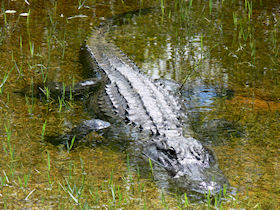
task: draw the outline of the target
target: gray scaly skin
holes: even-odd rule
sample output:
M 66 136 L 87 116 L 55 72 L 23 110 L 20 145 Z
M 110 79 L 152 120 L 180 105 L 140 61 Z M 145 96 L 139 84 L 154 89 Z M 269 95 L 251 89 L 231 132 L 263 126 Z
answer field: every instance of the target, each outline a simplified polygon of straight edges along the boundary
M 224 185 L 228 186 L 228 181 L 218 167 L 216 160 L 212 152 L 191 136 L 191 132 L 185 129 L 188 119 L 182 108 L 180 98 L 174 94 L 172 94 L 163 86 L 159 85 L 146 75 L 142 74 L 137 66 L 120 50 L 116 46 L 105 39 L 104 28 L 94 29 L 83 48 L 82 59 L 86 66 L 92 70 L 100 72 L 106 82 L 103 86 L 103 91 L 97 91 L 100 95 L 91 97 L 90 106 L 93 106 L 111 117 L 116 117 L 121 118 L 126 122 L 138 127 L 140 131 L 150 133 L 150 141 L 146 143 L 143 150 L 143 154 L 167 170 L 172 176 L 175 182 L 179 183 L 180 188 L 186 189 L 202 193 L 211 191 L 213 194 L 223 189 Z M 81 86 L 86 86 L 87 82 L 83 81 Z

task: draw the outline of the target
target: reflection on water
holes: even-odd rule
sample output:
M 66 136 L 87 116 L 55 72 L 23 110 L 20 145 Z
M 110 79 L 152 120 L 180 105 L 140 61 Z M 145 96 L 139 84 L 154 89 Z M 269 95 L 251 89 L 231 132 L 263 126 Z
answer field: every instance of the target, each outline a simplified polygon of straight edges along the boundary
M 114 27 L 108 35 L 144 72 L 155 78 L 172 79 L 184 85 L 180 88 L 188 110 L 197 113 L 192 126 L 204 125 L 206 121 L 220 119 L 238 126 L 211 133 L 211 145 L 217 156 L 221 168 L 228 178 L 232 186 L 237 189 L 236 201 L 227 205 L 248 208 L 259 206 L 264 209 L 279 207 L 280 202 L 279 197 L 280 182 L 279 165 L 280 160 L 279 129 L 279 67 L 280 5 L 278 0 L 252 2 L 240 0 L 208 2 L 202 1 L 176 1 L 165 2 L 164 9 L 160 7 L 160 2 L 154 2 L 150 13 L 127 20 L 126 24 Z M 79 146 L 69 154 L 65 151 L 44 142 L 42 136 L 43 124 L 47 122 L 46 130 L 47 134 L 62 133 L 81 121 L 90 117 L 84 110 L 83 102 L 65 102 L 61 110 L 58 102 L 52 101 L 44 103 L 34 98 L 23 97 L 13 92 L 27 86 L 32 90 L 32 83 L 44 80 L 63 81 L 68 84 L 83 78 L 81 66 L 79 62 L 79 50 L 82 42 L 90 32 L 90 28 L 99 24 L 102 18 L 128 11 L 137 9 L 141 3 L 143 7 L 152 7 L 147 2 L 121 1 L 76 1 L 39 1 L 3 1 L 1 6 L 0 23 L 0 71 L 0 151 L 1 155 L 0 188 L 1 205 L 11 208 L 37 206 L 58 207 L 58 199 L 63 203 L 68 203 L 69 193 L 62 187 L 73 184 L 69 178 L 76 173 L 77 185 L 83 178 L 83 171 L 88 175 L 84 184 L 88 201 L 91 205 L 108 206 L 106 202 L 114 197 L 108 198 L 107 194 L 112 194 L 111 189 L 106 189 L 106 180 L 110 180 L 110 174 L 114 171 L 115 182 L 122 185 L 121 179 L 127 170 L 125 153 L 118 151 L 122 146 L 113 147 L 110 143 L 110 136 L 105 139 L 100 138 L 97 145 L 106 145 L 95 148 L 84 145 Z M 143 180 L 146 186 L 144 194 L 133 194 L 130 190 L 137 186 L 127 182 L 124 188 L 131 193 L 130 205 L 125 207 L 158 205 L 160 194 L 152 179 Z M 96 188 L 101 192 L 99 202 L 94 194 L 90 195 Z M 176 206 L 175 197 L 167 198 L 170 206 Z M 48 169 L 47 153 L 51 161 L 51 170 Z M 240 129 L 243 135 L 236 135 L 235 129 Z M 70 196 L 71 206 L 76 203 Z M 49 172 L 54 180 L 47 179 Z M 24 184 L 28 177 L 28 185 L 24 188 Z M 145 199 L 139 199 L 145 194 Z

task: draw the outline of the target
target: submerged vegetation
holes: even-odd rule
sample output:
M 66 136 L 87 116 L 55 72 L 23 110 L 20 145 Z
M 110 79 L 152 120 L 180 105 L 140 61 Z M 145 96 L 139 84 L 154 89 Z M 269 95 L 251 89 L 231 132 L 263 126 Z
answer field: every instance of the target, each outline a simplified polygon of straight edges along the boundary
M 6 209 L 35 207 L 84 209 L 99 208 L 115 209 L 120 208 L 154 209 L 237 208 L 272 209 L 279 206 L 280 181 L 279 166 L 280 159 L 279 126 L 280 97 L 279 70 L 280 59 L 279 55 L 280 5 L 278 1 L 259 0 L 201 1 L 165 0 L 150 2 L 140 0 L 138 4 L 128 1 L 109 1 L 106 5 L 103 1 L 80 0 L 69 3 L 65 1 L 5 1 L 1 2 L 0 27 L 0 153 L 0 207 Z M 112 28 L 110 38 L 148 74 L 155 78 L 171 79 L 181 83 L 182 96 L 186 99 L 188 108 L 197 115 L 193 124 L 197 126 L 214 119 L 225 119 L 238 125 L 242 129 L 224 130 L 203 135 L 195 134 L 206 144 L 211 146 L 217 155 L 221 169 L 226 174 L 233 189 L 229 189 L 230 193 L 222 192 L 213 198 L 206 194 L 200 198 L 187 193 L 178 195 L 161 189 L 154 180 L 153 165 L 150 160 L 146 166 L 137 166 L 133 160 L 133 152 L 126 151 L 125 143 L 103 137 L 96 132 L 87 137 L 87 143 L 75 144 L 75 137 L 67 148 L 52 145 L 43 140 L 46 134 L 61 134 L 82 120 L 90 118 L 82 101 L 77 101 L 71 95 L 69 101 L 63 96 L 57 100 L 52 98 L 48 89 L 44 89 L 45 99 L 35 98 L 36 84 L 51 81 L 63 82 L 64 86 L 73 84 L 83 78 L 79 57 L 80 46 L 93 27 L 98 25 L 102 18 L 141 8 L 152 7 L 153 12 L 126 19 L 126 23 Z M 17 92 L 26 87 L 30 94 L 23 97 Z M 230 98 L 228 92 L 234 93 Z

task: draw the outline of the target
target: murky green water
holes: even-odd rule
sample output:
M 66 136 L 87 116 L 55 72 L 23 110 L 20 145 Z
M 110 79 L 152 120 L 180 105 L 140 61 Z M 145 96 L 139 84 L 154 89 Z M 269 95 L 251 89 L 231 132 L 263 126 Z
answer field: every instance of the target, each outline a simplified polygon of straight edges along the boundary
M 62 107 L 55 101 L 44 103 L 35 98 L 22 96 L 14 92 L 39 81 L 48 80 L 61 81 L 70 84 L 83 78 L 79 55 L 80 46 L 90 32 L 90 28 L 99 24 L 102 18 L 143 7 L 152 7 L 151 12 L 131 19 L 127 19 L 127 23 L 113 28 L 109 36 L 146 73 L 155 78 L 172 79 L 183 84 L 182 94 L 190 111 L 195 114 L 193 125 L 197 137 L 215 151 L 220 167 L 237 193 L 224 201 L 222 207 L 276 209 L 280 204 L 280 132 L 279 73 L 280 61 L 279 52 L 280 2 L 261 0 L 252 2 L 238 0 L 224 1 L 163 1 L 163 8 L 160 1 L 149 2 L 143 1 L 88 1 L 4 1 L 1 6 L 0 23 L 0 85 L 1 89 L 0 100 L 0 202 L 1 208 L 43 207 L 48 208 L 121 208 L 127 209 L 162 208 L 183 208 L 182 200 L 176 196 L 162 193 L 150 175 L 137 176 L 137 167 L 127 165 L 128 161 L 126 153 L 120 142 L 110 143 L 110 138 L 106 139 L 94 134 L 87 139 L 98 142 L 96 148 L 82 143 L 69 153 L 62 148 L 46 143 L 42 137 L 42 130 L 46 121 L 46 135 L 64 132 L 83 120 L 90 118 L 82 102 L 66 102 Z M 214 119 L 222 119 L 232 123 L 233 127 L 201 133 L 198 126 Z M 207 204 L 196 202 L 190 208 L 207 208 Z

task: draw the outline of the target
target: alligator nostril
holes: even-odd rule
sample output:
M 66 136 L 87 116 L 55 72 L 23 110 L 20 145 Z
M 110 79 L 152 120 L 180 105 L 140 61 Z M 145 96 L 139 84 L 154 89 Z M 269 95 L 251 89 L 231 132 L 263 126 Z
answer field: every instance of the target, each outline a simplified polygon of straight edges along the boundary
M 194 146 L 190 151 L 190 153 L 199 161 L 204 159 L 202 158 L 200 153 L 198 151 L 197 152 L 195 147 Z
M 199 161 L 201 161 L 203 159 L 197 154 L 196 153 L 195 158 Z

